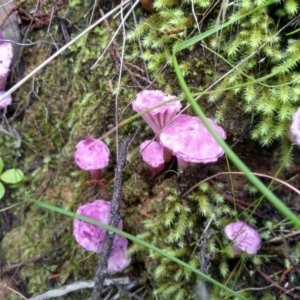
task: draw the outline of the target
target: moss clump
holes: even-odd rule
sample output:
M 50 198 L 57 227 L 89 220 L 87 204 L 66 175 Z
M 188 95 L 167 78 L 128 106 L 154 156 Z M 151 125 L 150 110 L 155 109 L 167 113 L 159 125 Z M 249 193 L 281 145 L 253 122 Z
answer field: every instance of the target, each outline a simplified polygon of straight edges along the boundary
M 188 262 L 195 267 L 198 267 L 198 261 L 195 255 L 191 255 L 192 251 L 186 236 L 191 234 L 194 222 L 190 212 L 190 208 L 179 201 L 175 180 L 167 179 L 153 189 L 154 196 L 147 199 L 143 198 L 142 202 L 139 207 L 139 211 L 148 219 L 143 222 L 144 226 L 143 232 L 137 236 L 144 240 L 178 258 Z M 155 292 L 161 299 L 165 299 L 171 296 L 175 299 L 190 299 L 192 293 L 188 292 L 187 282 L 193 282 L 195 277 L 190 271 L 180 267 L 176 264 L 150 250 L 149 252 L 141 246 L 135 244 L 129 250 L 129 254 L 137 253 L 137 258 L 145 263 L 146 269 L 148 274 L 155 283 L 156 288 Z
M 226 242 L 218 245 L 217 241 L 220 241 L 220 230 L 224 225 L 236 213 L 231 208 L 224 203 L 224 198 L 209 185 L 205 183 L 201 184 L 198 190 L 189 196 L 190 201 L 185 200 L 180 198 L 176 187 L 177 183 L 175 178 L 165 180 L 154 188 L 152 197 L 144 198 L 139 206 L 140 213 L 147 218 L 143 223 L 143 231 L 137 236 L 146 241 L 172 255 L 209 274 L 209 265 L 212 263 L 220 264 L 218 277 L 223 278 L 227 276 L 229 268 L 227 261 L 233 254 L 230 248 L 226 249 Z M 183 268 L 171 261 L 150 250 L 150 252 L 139 245 L 135 244 L 129 249 L 129 253 L 136 255 L 137 260 L 145 263 L 146 271 L 155 283 L 155 293 L 162 299 L 167 299 L 171 297 L 175 299 L 195 299 L 196 288 L 198 279 L 192 272 Z M 212 220 L 211 226 L 208 230 L 208 232 L 204 232 L 206 220 Z M 201 260 L 201 250 L 205 251 L 206 261 Z M 218 256 L 217 262 L 211 261 Z M 204 250 L 200 247 L 205 242 Z
M 137 55 L 147 64 L 147 69 L 155 80 L 158 86 L 163 87 L 167 93 L 179 93 L 178 83 L 174 71 L 172 64 L 172 49 L 175 45 L 179 45 L 191 35 L 199 31 L 199 27 L 196 22 L 195 17 L 191 12 L 191 7 L 197 10 L 197 15 L 205 14 L 206 10 L 213 1 L 185 1 L 182 3 L 175 1 L 165 1 L 155 0 L 154 5 L 156 12 L 150 15 L 141 15 L 142 21 L 135 25 L 134 29 L 128 32 L 127 37 L 129 41 L 140 41 L 141 49 L 136 49 L 135 53 L 127 53 L 127 57 L 133 61 Z M 212 56 L 203 56 L 203 51 L 199 48 L 191 47 L 184 55 L 180 55 L 180 60 L 179 67 L 189 84 L 192 91 L 196 92 L 203 91 L 203 88 L 211 77 L 213 70 Z
M 264 285 L 260 276 L 255 270 L 256 266 L 268 265 L 272 264 L 272 256 L 267 249 L 262 249 L 259 255 L 250 256 L 244 253 L 239 256 L 235 255 L 231 246 L 231 242 L 224 236 L 223 229 L 227 224 L 236 220 L 238 212 L 228 205 L 221 193 L 216 191 L 214 187 L 206 182 L 201 183 L 194 192 L 189 195 L 187 200 L 178 196 L 177 179 L 164 179 L 166 180 L 154 187 L 152 193 L 144 194 L 138 209 L 142 216 L 135 215 L 136 227 L 142 228 L 138 237 L 174 256 L 186 262 L 220 282 L 236 290 L 242 290 L 240 294 L 249 299 L 260 299 L 265 296 L 265 292 L 248 290 L 253 284 L 253 280 Z M 130 254 L 134 255 L 135 260 L 145 265 L 145 271 L 148 279 L 154 286 L 154 292 L 160 299 L 197 299 L 201 286 L 201 280 L 192 273 L 169 260 L 150 250 L 147 250 L 135 243 L 129 250 Z M 220 299 L 220 294 L 225 299 L 233 299 L 228 292 L 223 291 L 212 285 L 206 285 L 211 299 Z M 258 220 L 245 211 L 237 218 L 245 220 L 254 227 Z M 267 229 L 262 235 L 265 239 L 268 235 L 270 224 Z M 226 188 L 222 183 L 217 184 L 221 191 Z M 296 246 L 294 254 L 298 253 Z
M 251 133 L 251 137 L 263 145 L 269 145 L 276 140 L 281 140 L 284 144 L 292 116 L 300 103 L 300 91 L 299 87 L 300 77 L 297 66 L 299 62 L 298 52 L 300 45 L 299 34 L 285 35 L 294 30 L 289 25 L 299 11 L 298 1 L 287 1 L 277 2 L 266 8 L 261 9 L 239 21 L 228 30 L 223 31 L 221 35 L 210 38 L 209 42 L 213 49 L 220 49 L 221 54 L 229 65 L 233 67 L 238 66 L 218 85 L 218 89 L 232 88 L 232 91 L 213 93 L 208 100 L 213 103 L 218 103 L 216 115 L 216 120 L 220 122 L 225 119 L 230 106 L 230 101 L 239 102 L 239 109 L 255 118 L 255 125 Z M 255 1 L 241 0 L 228 14 L 232 20 L 249 12 L 261 3 L 261 1 Z

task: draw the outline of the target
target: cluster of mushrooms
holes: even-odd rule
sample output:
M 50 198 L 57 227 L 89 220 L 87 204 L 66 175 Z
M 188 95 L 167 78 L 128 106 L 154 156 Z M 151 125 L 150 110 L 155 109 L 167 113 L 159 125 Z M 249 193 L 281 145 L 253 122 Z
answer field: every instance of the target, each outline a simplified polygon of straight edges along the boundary
M 162 91 L 156 90 L 146 90 L 139 93 L 132 104 L 133 109 L 139 113 L 148 110 L 148 112 L 143 114 L 142 117 L 152 129 L 155 135 L 155 139 L 144 141 L 140 146 L 140 152 L 149 169 L 153 172 L 160 172 L 164 170 L 166 164 L 175 156 L 177 160 L 179 168 L 183 168 L 187 166 L 191 163 L 205 163 L 214 162 L 225 153 L 219 144 L 218 144 L 199 118 L 185 114 L 180 114 L 181 104 L 178 100 L 173 100 L 175 96 L 165 95 Z M 207 119 L 219 135 L 225 140 L 226 134 L 223 128 L 219 126 L 212 120 Z M 168 103 L 161 105 L 162 103 L 168 101 Z
M 154 139 L 144 141 L 140 146 L 140 152 L 143 159 L 151 171 L 156 173 L 164 171 L 165 165 L 175 156 L 181 169 L 192 163 L 205 163 L 214 162 L 225 153 L 198 117 L 180 114 L 181 104 L 174 96 L 165 95 L 161 90 L 146 90 L 139 93 L 132 103 L 133 109 L 139 113 L 143 113 L 142 117 L 152 129 L 155 135 Z M 77 143 L 74 155 L 75 163 L 82 169 L 88 171 L 93 179 L 101 179 L 103 175 L 103 169 L 108 165 L 110 153 L 108 146 L 102 141 L 94 138 L 88 138 Z M 249 254 L 256 254 L 261 245 L 261 237 L 255 229 L 241 221 L 226 225 L 225 233 L 229 240 L 232 240 L 232 248 L 235 254 L 239 254 L 245 251 Z M 94 225 L 75 219 L 74 224 L 74 235 L 77 242 L 88 251 L 100 252 L 104 240 L 105 230 Z M 131 258 L 126 255 L 128 240 L 116 234 L 108 264 L 107 273 L 112 274 L 123 271 L 131 262 Z M 109 225 L 110 217 L 110 202 L 105 200 L 96 200 L 78 208 L 77 214 L 83 215 Z M 212 120 L 208 119 L 210 123 L 220 136 L 224 139 L 226 138 L 225 131 Z M 117 228 L 122 229 L 122 220 Z

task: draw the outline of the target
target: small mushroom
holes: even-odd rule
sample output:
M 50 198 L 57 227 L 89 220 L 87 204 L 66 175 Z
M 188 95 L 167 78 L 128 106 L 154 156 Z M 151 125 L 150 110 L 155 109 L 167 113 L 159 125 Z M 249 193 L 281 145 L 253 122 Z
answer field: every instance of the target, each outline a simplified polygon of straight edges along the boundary
M 10 1 L 6 0 L 0 0 L 0 16 L 1 28 L 4 40 L 8 40 L 12 41 L 11 45 L 13 49 L 13 60 L 12 64 L 13 66 L 18 62 L 21 48 L 25 47 L 21 44 L 22 42 L 22 38 L 20 28 L 20 18 L 18 14 L 19 9 L 15 9 L 18 7 L 17 1 L 13 0 Z M 1 59 L 3 57 L 0 55 Z
M 142 115 L 142 117 L 147 123 L 151 127 L 155 134 L 159 134 L 163 128 L 167 125 L 174 119 L 176 115 L 180 110 L 181 106 L 180 101 L 174 101 L 153 109 L 150 108 L 158 105 L 164 101 L 169 100 L 175 97 L 171 95 L 165 95 L 162 91 L 158 90 L 144 90 L 137 95 L 135 100 L 132 103 L 133 110 L 140 113 L 146 110 L 151 109 L 150 111 Z
M 127 268 L 131 261 L 131 258 L 126 256 L 125 253 L 125 251 L 113 251 L 110 256 L 108 261 L 107 272 L 107 273 L 112 275 L 116 273 L 121 272 L 126 268 Z
M 179 166 L 181 167 L 185 167 L 190 163 L 208 163 L 217 161 L 218 158 L 224 154 L 224 152 L 222 148 L 216 141 L 199 118 L 197 117 L 181 114 L 168 126 L 163 130 L 159 137 L 160 144 L 177 157 Z M 226 134 L 222 127 L 218 126 L 212 119 L 207 119 L 220 136 L 224 139 L 226 138 Z
M 1 35 L 0 33 L 0 91 L 3 91 L 5 88 L 8 75 L 10 70 L 10 66 L 12 62 L 13 58 L 13 48 L 10 42 L 1 42 L 3 38 L 2 32 L 0 29 Z
M 292 142 L 294 142 L 300 144 L 300 106 L 297 111 L 294 114 L 292 119 L 292 123 L 290 127 L 290 130 L 292 134 Z
M 102 228 L 83 221 L 78 219 L 74 219 L 74 227 L 73 234 L 78 244 L 88 251 L 100 252 L 106 236 L 106 230 Z M 115 235 L 110 256 L 108 262 L 107 272 L 110 274 L 114 274 L 122 271 L 131 263 L 131 258 L 124 255 L 127 249 L 128 240 L 121 236 Z M 110 213 L 111 211 L 111 202 L 104 200 L 95 200 L 95 201 L 81 206 L 77 209 L 76 213 L 80 215 L 85 216 L 108 225 L 111 217 Z M 123 224 L 122 219 L 118 225 L 118 229 L 122 229 Z
M 105 238 L 106 230 L 102 228 L 92 224 L 83 221 L 78 219 L 74 219 L 74 229 L 73 233 L 76 240 L 78 244 L 79 244 L 88 251 L 100 252 L 100 251 Z M 108 201 L 101 199 L 81 206 L 77 209 L 76 213 L 106 224 L 109 224 L 110 219 L 111 203 Z M 122 229 L 122 222 L 120 222 L 118 228 L 118 229 Z
M 11 95 L 10 95 L 6 97 L 1 101 L 0 102 L 0 110 L 3 109 L 4 109 L 13 102 L 12 101 Z M 1 97 L 1 96 L 5 94 L 5 91 L 0 91 L 0 99 Z
M 140 154 L 141 154 L 144 161 L 147 165 L 150 170 L 155 173 L 158 173 L 164 170 L 165 164 L 164 153 L 164 149 L 158 142 L 150 140 L 145 140 L 140 146 Z
M 103 169 L 108 165 L 109 159 L 110 151 L 107 145 L 100 140 L 89 138 L 79 142 L 76 146 L 76 150 L 74 154 L 75 163 L 82 169 L 90 172 L 92 179 L 100 179 L 103 174 L 102 168 Z
M 114 274 L 120 272 L 121 272 L 126 268 L 127 268 L 131 261 L 131 258 L 125 255 L 127 249 L 128 241 L 126 238 L 118 235 L 117 234 L 114 240 L 113 247 L 108 261 L 107 272 L 109 274 Z
M 262 241 L 260 234 L 253 228 L 247 224 L 241 221 L 239 221 L 229 224 L 225 227 L 225 233 L 228 238 L 233 241 L 232 246 L 235 253 L 238 254 L 242 253 L 244 251 L 249 254 L 256 254 L 259 249 L 260 249 Z

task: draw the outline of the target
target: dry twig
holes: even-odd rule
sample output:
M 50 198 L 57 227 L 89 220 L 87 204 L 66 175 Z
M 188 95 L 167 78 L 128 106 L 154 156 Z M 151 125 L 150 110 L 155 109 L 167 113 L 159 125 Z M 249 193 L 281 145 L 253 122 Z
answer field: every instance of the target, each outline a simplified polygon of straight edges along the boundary
M 57 289 L 51 290 L 35 297 L 30 298 L 29 300 L 45 300 L 47 299 L 60 297 L 72 292 L 79 290 L 85 289 L 89 289 L 94 287 L 94 283 L 93 279 L 88 281 L 79 281 L 62 287 Z M 105 279 L 104 283 L 103 284 L 104 286 L 117 285 L 115 284 L 122 285 L 127 285 L 130 283 L 130 279 L 127 277 L 120 277 L 122 278 Z
M 137 70 L 144 72 L 141 68 L 125 61 L 123 61 L 123 66 L 124 70 L 130 74 L 132 81 L 137 85 L 138 89 L 139 87 L 142 91 L 145 87 L 136 79 L 138 78 L 147 83 L 149 88 L 149 86 L 154 86 L 153 82 L 151 81 L 147 78 L 135 72 L 131 71 L 128 67 L 129 65 Z M 115 40 L 113 40 L 112 31 L 107 20 L 104 20 L 104 23 L 107 29 L 108 34 L 111 41 L 111 45 L 110 50 L 111 56 L 115 64 L 119 67 L 121 66 L 121 56 L 118 50 L 118 48 L 117 44 Z M 104 14 L 103 11 L 100 10 L 101 16 L 105 15 Z
M 115 170 L 114 187 L 113 196 L 111 206 L 111 219 L 109 225 L 116 228 L 121 220 L 120 211 L 119 213 L 122 196 L 122 170 L 124 165 L 126 161 L 127 152 L 130 139 L 125 139 L 121 141 L 120 149 L 117 166 Z M 106 275 L 106 271 L 108 263 L 108 259 L 110 255 L 114 237 L 115 233 L 108 231 L 106 233 L 106 237 L 101 250 L 100 255 L 98 267 L 95 277 L 95 285 L 93 290 L 93 294 L 91 300 L 97 300 L 101 299 L 101 294 L 103 285 Z
M 288 290 L 282 286 L 277 282 L 273 281 L 270 276 L 266 274 L 262 271 L 260 266 L 256 266 L 255 268 L 258 273 L 263 277 L 276 288 L 281 291 L 285 294 L 293 298 L 294 299 L 300 299 L 300 296 L 293 293 L 292 292 L 291 290 Z

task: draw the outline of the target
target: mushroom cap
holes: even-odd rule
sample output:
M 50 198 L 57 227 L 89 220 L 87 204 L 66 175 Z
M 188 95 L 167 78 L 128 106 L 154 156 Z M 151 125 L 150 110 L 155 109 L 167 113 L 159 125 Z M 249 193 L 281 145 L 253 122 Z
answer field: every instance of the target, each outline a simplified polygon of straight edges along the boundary
M 10 70 L 9 68 L 11 64 L 13 57 L 13 49 L 11 43 L 7 42 L 3 42 L 1 43 L 0 44 L 0 58 L 1 56 L 0 63 L 0 78 L 7 76 L 7 75 Z
M 73 233 L 76 240 L 78 244 L 79 244 L 88 251 L 100 252 L 106 235 L 106 230 L 102 228 L 83 221 L 82 220 L 74 219 L 74 228 Z M 127 249 L 128 241 L 126 238 L 118 235 L 115 235 L 112 247 L 112 251 L 108 260 L 107 273 L 112 274 L 123 271 L 131 262 L 131 258 L 124 255 Z M 111 202 L 104 200 L 95 200 L 95 201 L 79 207 L 76 213 L 90 218 L 96 220 L 105 224 L 109 224 L 111 216 L 110 214 L 111 208 Z M 123 224 L 122 219 L 118 225 L 118 229 L 122 229 Z
M 150 170 L 154 172 L 159 172 L 163 170 L 164 166 L 164 150 L 163 148 L 158 142 L 150 140 L 145 140 L 140 146 L 140 155 L 141 153 L 143 159 L 147 164 Z
M 197 117 L 181 114 L 168 126 L 165 128 L 159 136 L 160 144 L 171 152 L 181 160 L 186 162 L 201 163 L 207 163 L 216 161 L 221 156 L 225 153 L 216 141 L 199 118 Z M 226 134 L 222 127 L 218 126 L 213 120 L 207 119 L 220 136 L 224 139 L 226 138 Z
M 126 268 L 127 268 L 131 261 L 131 258 L 126 256 L 124 251 L 113 251 L 110 256 L 108 261 L 107 272 L 109 274 L 114 274 L 120 272 L 121 272 Z
M 116 234 L 115 238 L 112 251 L 108 261 L 107 272 L 110 274 L 114 274 L 120 272 L 121 272 L 130 264 L 131 260 L 131 258 L 126 256 L 125 253 L 127 249 L 128 240 L 125 237 L 117 235 Z
M 181 103 L 177 100 L 166 104 L 157 108 L 153 109 L 149 112 L 144 114 L 142 117 L 148 124 L 157 135 L 166 125 L 167 125 L 175 118 L 176 114 L 180 111 L 181 107 Z M 158 90 L 144 90 L 137 95 L 135 100 L 132 103 L 133 110 L 140 113 L 157 105 L 164 101 L 169 100 L 175 97 L 171 95 L 165 95 L 162 91 Z
M 88 171 L 101 169 L 105 168 L 108 164 L 109 160 L 110 151 L 108 147 L 105 143 L 100 140 L 89 138 L 79 142 L 76 146 L 76 150 L 74 154 L 75 163 L 82 169 Z
M 0 109 L 4 109 L 13 102 L 12 101 L 11 95 L 8 96 L 4 98 L 4 99 L 0 101 Z M 5 91 L 0 91 L 0 98 L 3 94 L 4 96 Z M 1 82 L 1 78 L 0 80 Z
M 227 237 L 231 240 L 233 240 L 233 246 L 234 250 L 236 253 L 240 253 L 244 251 L 249 254 L 256 254 L 259 249 L 260 249 L 261 245 L 262 242 L 261 237 L 257 231 L 253 228 L 245 223 L 241 221 L 238 221 L 233 223 L 229 224 L 225 227 L 225 233 Z
M 100 252 L 103 243 L 105 238 L 106 230 L 102 228 L 83 221 L 78 219 L 74 219 L 74 228 L 73 233 L 76 240 L 78 244 L 79 244 L 88 251 Z M 95 200 L 94 202 L 83 205 L 78 208 L 76 213 L 90 218 L 108 225 L 110 220 L 111 202 L 104 200 Z M 114 239 L 114 245 L 116 242 L 117 249 L 119 249 L 120 242 L 118 234 Z M 118 225 L 118 229 L 122 229 L 123 222 L 121 220 Z
M 292 123 L 290 127 L 290 130 L 293 136 L 293 141 L 297 143 L 300 143 L 300 106 L 297 111 L 294 114 L 292 119 Z
M 19 20 L 20 18 L 16 9 L 16 1 L 8 1 L 2 0 L 4 1 L 0 1 L 0 19 L 2 23 L 1 26 L 3 37 L 4 40 L 8 40 L 12 41 L 12 45 L 14 58 L 13 63 L 15 63 L 19 57 L 21 47 L 25 47 L 19 44 L 22 43 L 22 38 L 19 24 Z M 1 58 L 3 56 L 1 55 L 0 55 Z
M 13 58 L 13 48 L 11 44 L 12 43 L 4 42 L 0 43 L 0 90 L 5 90 L 6 80 L 10 70 L 10 66 L 12 62 Z

